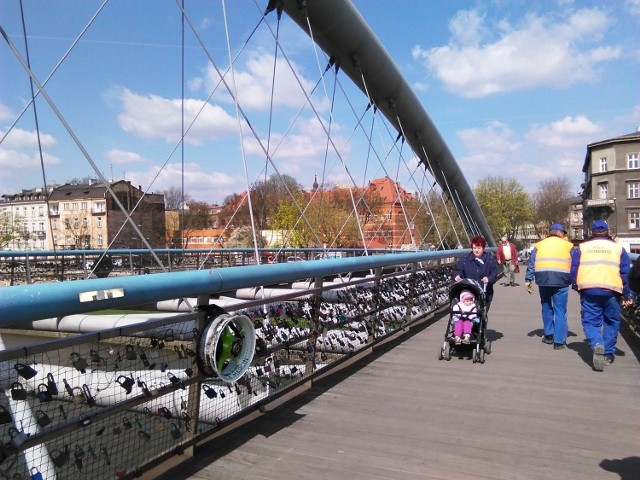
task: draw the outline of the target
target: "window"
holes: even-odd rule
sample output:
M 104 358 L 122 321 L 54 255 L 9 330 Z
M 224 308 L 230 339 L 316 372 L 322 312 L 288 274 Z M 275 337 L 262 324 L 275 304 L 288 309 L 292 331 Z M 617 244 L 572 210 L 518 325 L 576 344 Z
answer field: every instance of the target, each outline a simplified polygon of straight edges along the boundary
M 70 221 L 69 219 L 65 219 L 64 222 L 65 224 L 65 228 L 69 229 L 70 227 Z
M 640 212 L 630 212 L 629 215 L 629 228 L 632 229 L 640 229 Z
M 77 229 L 79 225 L 79 221 L 77 217 L 73 219 L 73 228 L 76 229 Z
M 36 213 L 35 206 L 32 206 L 31 209 L 31 217 L 35 217 L 36 215 Z
M 97 228 L 102 228 L 102 217 L 97 217 Z
M 97 243 L 98 247 L 102 247 L 103 245 L 103 236 L 102 234 L 98 234 L 97 237 Z
M 44 217 L 44 207 L 42 206 L 40 206 L 38 210 L 38 216 L 40 217 Z
M 52 229 L 57 231 L 58 227 L 57 219 L 52 219 Z
M 628 185 L 628 198 L 640 198 L 640 182 L 629 182 Z
M 640 168 L 640 161 L 639 154 L 637 153 L 630 153 L 627 155 L 628 163 L 628 169 L 636 169 Z
M 601 159 L 600 157 L 600 172 L 607 172 L 607 159 L 606 157 L 602 157 Z
M 59 204 L 50 204 L 50 214 L 53 215 L 59 215 Z
M 63 210 L 65 211 L 69 211 L 69 203 L 66 203 L 66 201 L 63 205 Z
M 72 205 L 72 209 L 73 211 L 77 211 L 78 209 L 78 204 L 77 202 L 73 202 Z
M 80 208 L 82 210 L 87 210 L 87 203 L 88 202 L 84 201 L 82 203 L 81 201 Z
M 44 227 L 44 222 L 39 222 L 39 227 L 38 227 L 40 232 L 44 232 L 45 228 Z
M 96 213 L 104 213 L 105 211 L 105 202 L 103 201 L 99 202 L 95 202 L 93 205 L 93 212 Z
M 608 184 L 606 183 L 601 183 L 603 184 L 599 184 L 600 194 L 600 199 L 607 199 L 608 197 Z
M 85 216 L 82 220 L 82 224 L 83 228 L 87 228 L 88 226 L 88 221 L 86 217 Z

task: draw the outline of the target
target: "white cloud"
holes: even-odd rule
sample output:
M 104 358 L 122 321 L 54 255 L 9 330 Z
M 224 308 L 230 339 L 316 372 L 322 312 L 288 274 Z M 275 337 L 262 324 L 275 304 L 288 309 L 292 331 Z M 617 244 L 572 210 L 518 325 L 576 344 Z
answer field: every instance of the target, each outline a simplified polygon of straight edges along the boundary
M 143 189 L 152 192 L 159 193 L 170 187 L 179 187 L 184 180 L 185 191 L 196 200 L 211 202 L 222 202 L 227 195 L 238 191 L 238 185 L 244 185 L 244 181 L 240 178 L 234 177 L 222 172 L 205 170 L 203 166 L 196 163 L 189 162 L 184 164 L 184 177 L 182 177 L 182 163 L 171 163 L 162 168 L 156 166 L 148 170 L 127 172 L 127 179 L 136 185 L 141 185 Z M 149 181 L 157 176 L 158 177 L 149 189 Z
M 29 131 L 18 128 L 13 128 L 7 135 L 0 146 L 0 148 L 15 149 L 20 149 L 24 148 L 31 149 L 38 149 L 38 136 L 36 131 Z M 40 145 L 44 148 L 52 147 L 56 144 L 56 140 L 52 135 L 40 132 Z M 4 135 L 3 131 L 0 136 L 0 137 Z
M 182 101 L 178 99 L 168 99 L 155 95 L 141 96 L 123 87 L 120 96 L 122 111 L 118 117 L 120 126 L 124 131 L 143 138 L 160 139 L 169 142 L 177 142 L 180 137 L 181 128 Z M 222 108 L 208 103 L 203 106 L 202 100 L 184 99 L 185 128 L 189 128 L 184 140 L 187 144 L 200 145 L 207 141 L 233 134 L 237 131 L 237 121 Z M 189 126 L 195 117 L 194 126 Z
M 273 85 L 273 108 L 285 106 L 299 109 L 305 102 L 305 96 L 299 85 L 307 92 L 311 92 L 314 84 L 304 78 L 302 69 L 292 62 L 293 72 L 287 63 L 280 58 L 276 65 L 276 69 L 274 74 L 274 58 L 271 54 L 260 52 L 253 52 L 248 55 L 246 62 L 241 66 L 235 65 L 233 75 L 221 69 L 229 89 L 238 91 L 237 99 L 240 106 L 244 109 L 267 110 L 272 106 L 271 91 Z M 221 81 L 217 71 L 211 66 L 207 66 L 205 85 L 207 95 L 216 89 L 215 98 L 221 101 L 231 101 L 231 97 L 227 89 Z M 193 88 L 202 84 L 197 78 L 191 80 L 189 85 Z M 324 108 L 321 103 L 315 108 Z M 275 86 L 273 78 L 275 73 Z
M 621 47 L 594 44 L 606 33 L 612 22 L 605 12 L 595 8 L 572 11 L 560 22 L 551 17 L 544 17 L 534 14 L 527 15 L 519 25 L 512 25 L 504 19 L 495 26 L 485 26 L 486 20 L 475 10 L 459 12 L 450 23 L 452 36 L 448 45 L 426 50 L 419 46 L 414 47 L 412 54 L 414 59 L 423 61 L 425 65 L 444 85 L 447 90 L 469 98 L 483 97 L 494 93 L 524 89 L 540 86 L 564 87 L 574 84 L 594 81 L 598 78 L 602 63 L 621 57 Z M 498 38 L 486 39 L 488 31 L 497 32 Z
M 105 158 L 111 163 L 115 165 L 127 165 L 133 163 L 140 163 L 146 160 L 140 155 L 134 152 L 120 150 L 118 149 L 110 149 L 105 154 Z
M 628 9 L 631 14 L 636 15 L 640 15 L 640 0 L 626 0 L 626 4 Z
M 12 117 L 13 115 L 9 107 L 1 103 L 0 104 L 0 121 L 4 121 Z
M 526 135 L 527 139 L 532 141 L 538 144 L 550 147 L 583 147 L 592 141 L 603 130 L 600 126 L 592 122 L 584 116 L 580 115 L 574 117 L 568 116 L 562 119 L 546 125 L 534 125 Z

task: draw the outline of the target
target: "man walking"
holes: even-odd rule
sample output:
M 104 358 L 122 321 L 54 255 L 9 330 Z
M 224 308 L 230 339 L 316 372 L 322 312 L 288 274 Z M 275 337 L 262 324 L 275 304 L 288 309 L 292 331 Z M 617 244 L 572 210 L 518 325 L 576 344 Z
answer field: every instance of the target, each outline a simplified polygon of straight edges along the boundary
M 515 245 L 508 241 L 508 237 L 505 235 L 501 237 L 501 242 L 496 251 L 496 260 L 498 264 L 502 266 L 505 279 L 509 281 L 509 285 L 514 286 L 515 284 L 515 271 L 517 264 L 517 253 Z
M 531 283 L 534 279 L 539 289 L 542 317 L 544 330 L 542 342 L 554 345 L 555 351 L 565 348 L 568 331 L 567 318 L 567 303 L 569 287 L 571 283 L 570 269 L 572 244 L 563 237 L 566 233 L 563 225 L 555 223 L 550 226 L 549 236 L 535 244 L 530 257 L 525 277 L 527 289 L 531 292 L 532 287 Z
M 609 237 L 608 224 L 603 220 L 595 220 L 592 225 L 592 238 L 584 242 L 572 252 L 571 276 L 573 288 L 580 292 L 581 318 L 585 335 L 593 352 L 593 370 L 603 371 L 605 365 L 613 364 L 620 322 L 620 300 L 624 297 L 623 306 L 632 303 L 628 280 L 630 265 L 630 259 L 624 248 Z

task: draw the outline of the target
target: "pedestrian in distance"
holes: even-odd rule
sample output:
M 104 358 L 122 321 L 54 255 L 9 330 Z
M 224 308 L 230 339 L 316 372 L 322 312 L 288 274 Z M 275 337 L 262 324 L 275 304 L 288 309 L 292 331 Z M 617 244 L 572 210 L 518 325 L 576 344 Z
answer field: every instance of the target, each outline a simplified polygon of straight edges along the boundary
M 498 264 L 502 266 L 505 279 L 509 282 L 508 285 L 515 286 L 515 275 L 518 259 L 517 251 L 515 245 L 508 241 L 508 236 L 503 235 L 501 239 L 500 245 L 498 245 L 496 253 L 496 260 Z
M 566 232 L 563 225 L 555 223 L 550 226 L 549 236 L 535 244 L 530 256 L 525 276 L 526 288 L 530 294 L 533 288 L 531 283 L 535 280 L 538 287 L 541 305 L 541 312 L 543 324 L 543 332 L 542 343 L 553 344 L 555 350 L 565 349 L 568 332 L 567 315 L 567 306 L 569 287 L 571 283 L 571 251 L 574 245 L 565 238 Z
M 615 358 L 617 338 L 620 326 L 620 305 L 627 306 L 632 303 L 632 294 L 628 283 L 630 268 L 630 259 L 623 246 L 609 237 L 608 223 L 603 220 L 594 220 L 591 230 L 592 238 L 581 243 L 572 253 L 571 273 L 572 287 L 580 293 L 581 315 L 582 326 L 587 340 L 593 352 L 593 370 L 602 372 L 605 366 L 612 364 Z
M 497 265 L 494 257 L 485 251 L 486 245 L 486 240 L 481 236 L 472 237 L 471 244 L 471 252 L 461 257 L 456 266 L 453 273 L 456 282 L 464 278 L 473 279 L 485 287 L 486 309 L 488 313 L 493 294 L 493 286 L 497 277 Z

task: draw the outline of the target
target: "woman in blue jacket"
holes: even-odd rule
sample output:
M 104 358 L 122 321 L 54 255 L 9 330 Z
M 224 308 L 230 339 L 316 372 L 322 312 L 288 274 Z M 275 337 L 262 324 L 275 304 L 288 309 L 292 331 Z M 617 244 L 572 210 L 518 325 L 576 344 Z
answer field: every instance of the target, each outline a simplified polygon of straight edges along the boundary
M 471 241 L 472 252 L 469 253 L 460 258 L 453 274 L 456 282 L 464 278 L 472 279 L 486 286 L 485 294 L 486 302 L 486 311 L 488 312 L 493 295 L 493 286 L 497 277 L 497 264 L 493 256 L 485 252 L 486 244 L 486 240 L 481 236 L 476 236 Z

